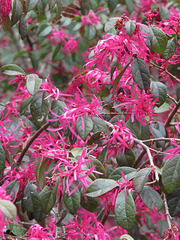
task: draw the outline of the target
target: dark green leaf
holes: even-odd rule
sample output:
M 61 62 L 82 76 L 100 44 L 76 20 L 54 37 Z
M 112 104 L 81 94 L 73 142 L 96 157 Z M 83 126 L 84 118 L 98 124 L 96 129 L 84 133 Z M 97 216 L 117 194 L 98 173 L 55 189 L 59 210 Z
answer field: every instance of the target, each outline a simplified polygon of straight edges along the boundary
M 164 7 L 160 6 L 159 7 L 159 11 L 161 18 L 166 19 L 164 20 L 169 20 L 168 11 L 168 9 Z
M 13 225 L 11 230 L 11 234 L 12 232 L 15 236 L 19 237 L 23 237 L 26 233 L 28 230 L 21 226 L 22 225 L 17 225 L 17 224 L 14 220 Z
M 23 16 L 21 16 L 19 24 L 19 32 L 21 36 L 21 39 L 24 40 L 27 35 L 28 29 L 27 31 L 27 26 Z
M 96 141 L 100 139 L 101 135 L 101 132 L 97 132 L 93 134 L 90 138 L 89 140 L 88 138 L 87 145 L 91 145 L 96 142 Z
M 55 100 L 53 100 L 52 103 L 51 108 L 52 112 L 59 116 L 60 116 L 64 113 L 65 113 L 64 107 L 65 109 L 66 105 L 63 101 Z M 59 126 L 59 122 L 57 117 L 51 113 L 50 114 L 49 119 L 53 119 L 53 120 L 57 119 L 57 121 L 50 121 L 50 125 L 55 128 L 58 128 Z
M 20 185 L 20 181 L 19 183 L 17 179 L 11 182 L 7 185 L 6 190 L 7 195 L 10 195 L 11 193 L 11 198 L 14 199 L 16 195 L 19 191 Z
M 26 86 L 28 91 L 31 95 L 35 95 L 35 94 L 39 89 L 41 85 L 42 81 L 41 77 L 40 79 L 38 75 L 34 74 L 31 74 L 27 75 L 27 77 Z
M 168 207 L 169 207 L 170 215 L 173 217 L 180 216 L 180 186 L 177 186 L 179 187 L 174 190 L 174 191 L 167 195 Z
M 139 139 L 140 139 L 141 135 L 141 125 L 139 121 L 135 118 L 134 119 L 133 123 L 131 119 L 131 118 L 127 121 L 126 126 L 126 127 L 130 129 L 135 136 Z
M 31 95 L 30 97 L 26 99 L 23 101 L 22 102 L 20 106 L 20 113 L 22 116 L 25 112 L 29 104 L 32 102 L 33 98 Z
M 178 153 L 177 155 L 170 159 L 166 160 L 166 161 L 163 167 L 162 172 L 162 182 L 164 186 L 164 187 L 168 193 L 170 193 L 172 192 L 179 186 L 180 182 L 180 156 Z
M 164 60 L 168 60 L 174 55 L 172 54 L 176 53 L 176 50 L 178 42 L 177 36 L 174 37 L 168 40 L 166 49 L 165 50 L 163 54 L 162 53 L 162 58 L 166 59 Z
M 152 134 L 154 138 L 161 138 L 166 136 L 166 132 L 164 126 L 159 122 L 155 125 L 151 124 L 151 134 Z M 165 141 L 159 141 L 157 142 L 156 143 L 157 147 L 161 147 L 164 148 L 165 146 Z
M 124 182 L 124 180 L 122 176 L 122 172 L 123 172 L 126 179 L 128 180 L 132 180 L 136 174 L 137 170 L 133 168 L 129 167 L 118 167 L 120 168 L 116 168 L 114 171 L 113 170 L 109 176 L 110 179 L 117 180 L 120 182 Z
M 5 168 L 5 163 L 6 157 L 4 149 L 0 143 L 0 175 L 2 173 Z
M 12 26 L 17 23 L 20 19 L 22 14 L 22 8 L 23 8 L 22 4 L 20 0 L 14 0 L 13 5 L 11 20 L 11 26 Z
M 150 39 L 151 47 L 152 51 L 159 54 L 163 54 L 166 48 L 168 39 L 167 38 L 166 33 L 164 33 L 161 29 L 157 27 L 152 27 L 152 25 L 149 29 L 150 33 Z
M 131 38 L 136 28 L 135 22 L 130 20 L 126 22 L 125 25 L 125 29 L 127 34 L 128 34 Z
M 28 183 L 24 189 L 23 193 L 22 206 L 21 204 L 22 210 L 23 212 L 27 211 L 28 216 L 31 221 L 34 217 L 38 222 L 41 218 L 41 206 L 40 197 L 37 191 L 32 184 Z
M 81 117 L 78 117 L 77 121 L 76 122 L 76 128 L 77 134 L 84 140 L 82 141 L 86 141 L 86 139 L 90 132 L 92 131 L 93 127 L 93 122 L 89 115 L 86 114 Z
M 44 214 L 48 214 L 54 206 L 56 202 L 56 198 L 57 192 L 59 181 L 57 181 L 53 189 L 49 189 L 51 188 L 49 186 L 45 186 L 42 191 L 41 191 L 39 195 L 40 197 L 42 211 Z
M 54 7 L 56 3 L 56 0 L 49 0 L 49 5 L 50 9 Z
M 84 194 L 81 194 L 81 206 L 85 209 L 90 212 L 95 212 L 96 208 L 97 210 L 98 203 L 98 199 L 91 197 L 86 196 L 86 200 L 85 201 Z
M 116 160 L 117 162 L 120 167 L 123 166 L 127 166 L 131 167 L 133 164 L 135 160 L 135 156 L 134 152 L 130 149 L 126 148 L 124 154 L 121 153 L 123 152 L 118 152 L 116 158 Z
M 166 85 L 160 82 L 157 82 L 151 81 L 151 85 L 150 86 L 151 90 L 151 94 L 154 96 L 152 96 L 154 100 L 157 98 L 158 98 L 158 103 L 155 105 L 159 107 L 166 101 L 167 92 L 167 88 Z
M 4 66 L 0 68 L 0 70 L 4 71 L 3 73 L 10 76 L 21 75 L 25 75 L 25 73 L 22 68 L 21 68 L 18 66 L 14 64 L 7 64 L 9 65 L 4 65 Z
M 106 159 L 106 157 L 108 149 L 106 146 L 100 153 L 98 156 L 98 160 L 102 163 L 104 163 L 104 162 Z
M 140 196 L 145 205 L 149 208 L 153 210 L 154 207 L 156 207 L 157 211 L 161 210 L 163 207 L 163 201 L 159 193 L 151 188 L 152 187 L 147 186 L 144 186 L 143 190 L 140 192 Z
M 148 88 L 149 90 L 150 82 L 150 73 L 148 68 L 145 62 L 141 59 L 137 57 L 134 57 L 132 67 L 132 72 L 134 81 L 136 82 L 139 88 L 145 90 L 147 92 Z
M 113 97 L 117 89 L 118 84 L 121 78 L 126 70 L 129 66 L 132 61 L 131 59 L 121 70 L 119 74 L 118 74 L 113 83 Z
M 95 38 L 96 34 L 96 28 L 92 25 L 86 25 L 84 28 L 85 32 L 84 35 L 89 41 Z
M 107 125 L 104 121 L 97 117 L 94 117 L 93 120 L 93 130 L 92 130 L 94 133 L 99 132 L 108 133 L 108 129 Z
M 36 167 L 36 178 L 38 185 L 39 183 L 39 188 L 42 189 L 43 185 L 43 179 L 45 175 L 44 173 L 46 169 L 48 161 L 48 158 L 45 159 L 45 160 L 42 158 L 37 162 Z
M 141 134 L 140 138 L 141 140 L 145 140 L 150 139 L 150 129 L 149 125 L 141 125 Z M 147 145 L 151 144 L 149 143 L 145 144 Z
M 9 16 L 8 15 L 4 21 L 3 20 L 2 27 L 4 31 L 9 31 L 9 30 L 11 26 L 11 21 Z
M 35 52 L 31 51 L 29 55 L 30 57 L 32 66 L 35 71 L 39 70 L 38 69 L 39 63 L 39 56 L 37 52 Z
M 135 213 L 136 209 L 135 208 L 135 204 L 133 198 L 131 194 L 127 189 L 125 194 L 125 190 L 122 190 L 118 195 L 116 199 L 115 208 L 115 217 L 117 222 L 120 226 L 128 231 L 129 231 L 132 229 L 135 219 Z
M 50 98 L 44 99 L 49 95 L 45 92 L 41 91 L 36 93 L 32 102 L 30 106 L 30 110 L 33 118 L 38 122 L 40 123 L 44 121 L 49 112 L 50 105 L 51 103 Z
M 90 184 L 86 190 L 86 195 L 89 197 L 98 197 L 106 193 L 119 186 L 116 182 L 117 181 L 115 181 L 111 179 L 98 179 L 96 180 Z
M 144 168 L 137 172 L 134 178 L 133 184 L 134 188 L 138 194 L 139 193 L 140 193 L 144 187 L 144 186 L 148 179 L 148 177 L 150 174 L 152 170 L 151 168 Z
M 62 9 L 62 0 L 56 0 L 57 8 L 56 18 L 59 19 L 61 15 Z
M 77 211 L 80 205 L 81 199 L 81 195 L 79 189 L 76 189 L 70 196 L 68 192 L 64 192 L 66 191 L 66 187 L 64 187 L 63 200 L 63 201 L 65 205 L 70 211 L 73 214 L 75 214 Z M 75 183 L 74 185 L 73 183 L 69 188 L 70 191 L 73 191 L 76 187 Z
M 55 48 L 52 56 L 52 60 L 53 62 L 60 61 L 65 57 L 66 53 L 64 51 L 60 50 L 61 46 L 61 43 L 60 43 L 58 44 L 57 44 Z
M 92 173 L 98 178 L 104 178 L 105 176 L 105 169 L 101 162 L 97 159 L 94 159 L 93 157 L 92 161 L 88 162 L 87 165 L 89 169 L 94 166 L 96 166 L 94 170 L 101 173 L 101 174 L 96 173 Z
M 131 14 L 134 10 L 134 4 L 132 0 L 125 0 L 126 5 L 127 9 L 127 11 Z
M 37 4 L 39 0 L 26 0 L 26 4 L 27 12 L 28 12 L 34 8 Z
M 119 0 L 115 0 L 111 1 L 113 0 L 108 0 L 107 3 L 108 7 L 111 13 L 113 10 L 114 10 L 119 2 Z

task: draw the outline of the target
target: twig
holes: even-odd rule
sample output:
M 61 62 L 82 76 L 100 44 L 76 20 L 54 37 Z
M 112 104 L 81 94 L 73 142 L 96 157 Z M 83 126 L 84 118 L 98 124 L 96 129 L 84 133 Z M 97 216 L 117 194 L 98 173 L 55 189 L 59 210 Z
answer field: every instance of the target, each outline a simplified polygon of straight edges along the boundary
M 172 227 L 171 220 L 171 216 L 170 215 L 168 206 L 166 196 L 163 192 L 163 198 L 165 209 L 165 214 L 167 219 L 168 227 L 170 230 Z
M 180 139 L 172 138 L 167 138 L 161 137 L 163 138 L 158 138 L 152 139 L 142 140 L 143 143 L 153 142 L 162 141 L 180 141 Z
M 171 112 L 166 121 L 164 125 L 165 128 L 169 127 L 169 125 L 175 114 L 180 106 L 180 100 L 179 100 L 174 108 Z
M 35 139 L 46 129 L 47 129 L 50 124 L 48 121 L 47 123 L 42 126 L 29 140 L 24 148 L 21 153 L 17 161 L 18 164 L 20 164 L 26 152 Z
M 148 146 L 144 144 L 141 140 L 134 138 L 134 142 L 135 142 L 143 147 L 147 153 L 149 159 L 150 165 L 155 166 L 154 164 L 152 155 Z M 158 182 L 159 180 L 159 176 L 157 171 L 155 169 L 155 177 Z
M 161 70 L 167 74 L 179 83 L 180 83 L 180 79 L 175 76 L 172 74 L 167 70 L 163 68 L 163 67 L 156 64 L 151 61 L 150 64 L 155 67 Z
M 167 94 L 167 97 L 170 99 L 177 105 L 178 102 L 175 100 L 176 99 L 171 96 L 172 95 Z

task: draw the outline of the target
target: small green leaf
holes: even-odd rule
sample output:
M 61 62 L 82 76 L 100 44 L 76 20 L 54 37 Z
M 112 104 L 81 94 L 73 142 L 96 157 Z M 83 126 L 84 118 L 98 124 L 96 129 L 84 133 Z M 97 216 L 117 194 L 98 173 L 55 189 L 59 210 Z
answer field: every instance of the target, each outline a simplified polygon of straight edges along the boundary
M 166 48 L 168 39 L 167 38 L 166 33 L 164 33 L 161 29 L 157 27 L 152 27 L 152 25 L 149 29 L 150 33 L 150 39 L 151 47 L 152 51 L 159 54 L 163 54 Z
M 139 140 L 141 136 L 141 125 L 139 121 L 135 118 L 134 119 L 133 123 L 131 119 L 131 118 L 127 121 L 126 126 L 127 128 L 131 129 L 132 132 Z
M 20 113 L 22 116 L 25 112 L 29 104 L 32 102 L 33 98 L 31 95 L 30 97 L 26 99 L 23 101 L 22 102 L 20 106 Z
M 2 173 L 5 168 L 5 163 L 6 157 L 4 149 L 0 143 L 0 175 Z
M 177 46 L 178 42 L 177 36 L 174 37 L 168 40 L 166 49 L 165 50 L 161 57 L 165 59 L 165 60 L 169 60 L 173 55 L 175 53 L 176 53 Z
M 125 0 L 126 5 L 127 9 L 127 11 L 131 14 L 134 10 L 134 6 L 135 8 L 134 3 L 132 0 Z
M 49 0 L 49 8 L 51 9 L 55 6 L 56 2 L 56 0 Z
M 150 73 L 148 68 L 145 62 L 141 59 L 137 57 L 134 57 L 132 67 L 132 72 L 134 81 L 136 82 L 139 88 L 145 90 L 147 92 L 148 88 L 149 90 L 150 82 Z
M 157 122 L 156 125 L 151 124 L 151 134 L 152 134 L 154 138 L 159 138 L 166 137 L 166 131 L 163 125 L 161 124 L 163 123 Z M 165 146 L 165 141 L 158 141 L 157 143 L 156 141 L 156 146 L 159 147 L 160 147 L 164 148 Z
M 98 197 L 106 193 L 119 186 L 116 182 L 117 181 L 115 181 L 111 179 L 98 179 L 94 181 L 88 186 L 88 188 L 86 190 L 86 195 L 90 197 Z
M 61 15 L 62 11 L 62 0 L 56 0 L 57 10 L 56 15 L 56 19 L 59 19 Z
M 140 193 L 144 187 L 144 186 L 148 179 L 148 177 L 150 174 L 152 170 L 151 168 L 144 168 L 142 169 L 136 173 L 135 177 L 134 178 L 133 184 L 134 188 L 138 194 L 139 193 Z
M 57 44 L 54 50 L 52 57 L 52 61 L 55 62 L 60 61 L 65 58 L 66 53 L 60 49 L 62 45 L 60 42 L 59 44 Z
M 23 197 L 21 205 L 22 209 L 23 212 L 27 211 L 28 216 L 30 220 L 35 219 L 38 221 L 41 219 L 41 206 L 40 197 L 37 191 L 32 184 L 28 183 L 24 189 L 23 193 Z
M 114 12 L 113 11 L 116 7 L 119 2 L 119 0 L 115 0 L 111 1 L 113 0 L 108 0 L 107 3 L 108 7 L 110 11 L 110 12 Z
M 19 191 L 20 185 L 20 181 L 19 183 L 17 179 L 11 182 L 7 185 L 6 190 L 7 195 L 10 195 L 11 193 L 11 199 L 14 199 L 16 195 Z
M 168 11 L 168 9 L 164 7 L 160 6 L 159 7 L 159 11 L 161 18 L 166 19 L 164 20 L 169 20 Z
M 94 133 L 99 132 L 108 133 L 108 129 L 107 125 L 104 121 L 97 117 L 94 117 L 93 120 L 93 130 L 92 130 Z
M 44 99 L 49 95 L 45 92 L 41 91 L 35 94 L 32 103 L 31 101 L 30 109 L 32 116 L 33 117 L 35 121 L 40 122 L 38 123 L 44 122 L 45 119 L 49 112 L 49 110 L 51 103 L 50 98 Z
M 115 217 L 117 222 L 120 226 L 128 231 L 130 231 L 132 228 L 134 224 L 135 218 L 135 211 L 136 213 L 135 204 L 133 198 L 131 194 L 127 189 L 125 194 L 125 190 L 122 190 L 118 195 L 116 199 L 115 208 Z
M 126 22 L 125 25 L 125 29 L 127 34 L 128 34 L 131 38 L 136 28 L 135 22 L 130 20 Z
M 131 235 L 125 234 L 124 234 L 118 239 L 121 240 L 133 240 L 135 239 L 130 236 Z
M 28 12 L 34 8 L 37 4 L 39 0 L 26 0 L 26 4 L 27 12 Z
M 19 32 L 21 36 L 21 39 L 24 40 L 27 35 L 28 30 L 27 27 L 26 23 L 23 16 L 21 16 L 19 24 Z
M 131 59 L 121 70 L 119 74 L 118 74 L 113 83 L 113 97 L 117 89 L 118 84 L 121 78 L 126 70 L 129 66 L 132 61 Z
M 10 76 L 21 75 L 25 75 L 25 73 L 22 68 L 21 68 L 18 66 L 14 64 L 7 64 L 9 65 L 4 65 L 4 66 L 0 68 L 0 70 L 4 71 L 3 73 Z
M 92 25 L 86 25 L 84 28 L 85 32 L 84 35 L 89 41 L 95 38 L 96 34 L 96 28 Z
M 154 96 L 152 96 L 154 100 L 157 98 L 158 98 L 158 103 L 155 105 L 159 107 L 166 101 L 167 92 L 167 88 L 166 85 L 160 82 L 157 82 L 151 81 L 151 85 L 150 86 L 151 90 L 151 94 Z
M 51 106 L 51 108 L 52 112 L 59 116 L 61 116 L 64 112 L 65 114 L 65 109 L 63 109 L 67 106 L 66 105 L 63 101 L 56 100 L 53 100 Z M 50 125 L 55 128 L 58 128 L 59 126 L 59 122 L 57 117 L 51 113 L 50 114 L 49 119 L 53 119 L 53 120 L 57 119 L 57 121 L 50 121 Z
M 52 190 L 51 190 L 49 186 L 45 186 L 42 191 L 41 191 L 39 195 L 40 197 L 42 211 L 44 214 L 48 214 L 54 206 L 56 202 L 57 188 L 58 190 L 59 181 L 56 181 L 56 183 Z
M 81 194 L 81 207 L 82 207 L 88 211 L 91 212 L 95 212 L 96 208 L 97 210 L 98 204 L 98 199 L 91 197 L 86 196 L 86 200 L 84 197 L 84 194 Z
M 98 156 L 98 160 L 102 163 L 104 163 L 104 162 L 106 159 L 106 157 L 108 149 L 106 146 L 100 153 Z
M 65 192 L 66 188 L 65 186 L 63 196 L 63 201 L 65 205 L 70 211 L 73 214 L 75 214 L 77 211 L 80 205 L 81 199 L 81 195 L 79 189 L 76 189 L 70 196 L 68 192 Z M 73 184 L 69 187 L 70 191 L 72 191 L 77 187 L 75 186 L 77 185 Z
M 23 237 L 26 233 L 28 230 L 21 226 L 22 225 L 17 225 L 16 221 L 14 221 L 13 224 L 11 231 L 15 236 L 19 237 Z
M 45 175 L 44 174 L 45 171 L 47 166 L 48 160 L 48 159 L 47 157 L 44 161 L 43 158 L 42 158 L 37 162 L 36 167 L 36 178 L 40 188 L 41 190 L 43 186 L 43 179 Z
M 162 172 L 162 182 L 164 186 L 164 187 L 168 193 L 170 193 L 172 192 L 179 186 L 180 182 L 180 156 L 178 153 L 177 155 L 170 159 L 166 160 L 166 161 L 163 167 Z
M 163 201 L 159 193 L 151 188 L 152 187 L 147 186 L 144 186 L 143 190 L 140 192 L 140 196 L 145 205 L 149 208 L 153 210 L 154 207 L 156 207 L 157 211 L 161 210 L 163 207 Z
M 17 215 L 17 211 L 16 207 L 11 201 L 7 200 L 0 199 L 0 210 L 4 215 L 6 217 L 10 219 L 10 220 L 14 220 L 15 219 Z
M 93 122 L 89 115 L 86 114 L 81 117 L 78 117 L 77 121 L 76 122 L 76 128 L 77 134 L 84 140 L 82 141 L 86 141 L 86 139 L 90 132 L 92 131 L 93 127 Z
M 21 1 L 19 0 L 14 0 L 13 2 L 13 6 L 11 20 L 11 26 L 12 26 L 17 23 L 20 19 L 22 14 L 23 7 Z
M 111 29 L 115 27 L 115 25 L 116 21 L 122 19 L 119 17 L 112 17 L 114 18 L 110 18 L 108 22 L 106 23 L 104 28 L 105 32 L 109 32 Z M 90 55 L 89 58 L 91 58 Z
M 118 164 L 120 167 L 123 166 L 127 166 L 131 167 L 133 164 L 135 160 L 135 156 L 134 152 L 130 149 L 126 148 L 124 154 L 121 153 L 123 152 L 118 152 L 116 156 L 116 160 Z
M 27 75 L 27 77 L 26 86 L 28 91 L 31 95 L 35 95 L 35 94 L 39 89 L 41 85 L 42 81 L 41 77 L 40 79 L 38 75 L 34 74 L 31 74 Z
M 117 180 L 120 182 L 122 181 L 123 182 L 124 180 L 122 176 L 122 172 L 123 172 L 126 179 L 128 180 L 132 180 L 136 174 L 137 170 L 133 168 L 124 166 L 122 167 L 116 168 L 114 171 L 113 170 L 109 176 L 110 179 Z
M 169 207 L 170 215 L 173 217 L 180 216 L 180 186 L 177 186 L 179 187 L 174 190 L 174 191 L 167 195 L 168 207 Z
M 51 33 L 52 28 L 53 27 L 46 24 L 41 24 L 38 31 L 38 36 L 40 37 L 44 37 Z

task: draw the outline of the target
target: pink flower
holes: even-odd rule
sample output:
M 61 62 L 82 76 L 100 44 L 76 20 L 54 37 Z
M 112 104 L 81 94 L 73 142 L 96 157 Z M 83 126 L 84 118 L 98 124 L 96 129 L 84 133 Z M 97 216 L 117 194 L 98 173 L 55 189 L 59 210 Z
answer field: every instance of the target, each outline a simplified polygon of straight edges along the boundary
M 98 16 L 92 11 L 94 10 L 90 10 L 89 14 L 88 15 L 86 11 L 86 15 L 81 17 L 82 25 L 83 26 L 89 25 L 89 24 L 94 26 L 94 27 L 100 22 L 102 21 L 98 18 Z
M 52 234 L 47 232 L 48 228 L 44 228 L 42 227 L 38 224 L 35 224 L 33 225 L 29 228 L 28 233 L 29 237 L 26 239 L 31 240 L 43 240 L 47 239 L 45 240 L 56 239 L 54 238 L 53 238 Z
M 2 21 L 0 23 L 1 24 L 3 23 L 7 16 L 9 16 L 9 14 L 12 10 L 12 0 L 0 0 L 0 16 L 2 19 Z

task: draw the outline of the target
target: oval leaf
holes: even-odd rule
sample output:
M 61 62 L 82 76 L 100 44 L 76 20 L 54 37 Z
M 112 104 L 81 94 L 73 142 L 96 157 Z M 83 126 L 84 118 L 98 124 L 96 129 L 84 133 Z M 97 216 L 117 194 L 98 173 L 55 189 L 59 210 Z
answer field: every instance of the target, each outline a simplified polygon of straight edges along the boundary
M 167 92 L 167 88 L 166 85 L 160 82 L 157 82 L 151 81 L 151 85 L 150 86 L 151 90 L 151 94 L 154 96 L 152 96 L 154 100 L 157 98 L 158 98 L 158 103 L 155 105 L 159 107 L 166 101 Z
M 118 195 L 116 199 L 115 208 L 115 217 L 117 222 L 120 226 L 128 231 L 130 231 L 132 228 L 134 224 L 135 218 L 135 211 L 136 213 L 135 204 L 133 198 L 130 192 L 127 190 L 125 194 L 125 190 L 122 190 Z
M 162 182 L 167 192 L 170 193 L 172 192 L 177 188 L 180 183 L 180 156 L 178 153 L 177 155 L 170 159 L 166 160 L 165 164 L 164 165 L 162 171 Z
M 119 184 L 115 183 L 117 182 L 111 179 L 98 179 L 96 180 L 90 184 L 86 190 L 86 195 L 90 197 L 98 197 L 108 192 L 117 187 L 119 187 Z
M 162 58 L 166 59 L 164 60 L 169 60 L 173 55 L 176 51 L 177 46 L 178 42 L 177 36 L 174 37 L 169 40 L 168 40 L 166 49 L 165 50 L 163 54 L 162 53 Z
M 6 158 L 4 149 L 0 143 L 0 175 L 2 173 L 5 168 L 5 162 Z
M 149 28 L 150 34 L 150 39 L 151 47 L 152 51 L 159 54 L 163 54 L 166 48 L 167 44 L 167 38 L 166 33 L 163 32 L 160 28 L 156 27 L 151 27 Z
M 76 130 L 78 134 L 83 140 L 84 141 L 86 141 L 86 139 L 90 132 L 92 131 L 93 127 L 93 122 L 89 115 L 86 114 L 81 117 L 78 117 L 77 121 L 76 122 Z
M 120 167 L 123 166 L 127 166 L 131 167 L 133 164 L 135 160 L 135 156 L 134 152 L 130 149 L 126 148 L 124 154 L 122 154 L 122 152 L 117 153 L 116 160 L 118 164 Z
M 4 65 L 4 66 L 0 68 L 0 70 L 2 70 L 4 74 L 11 76 L 20 75 L 25 75 L 25 73 L 22 68 L 21 68 L 18 66 L 14 64 L 7 64 L 9 65 Z
M 146 93 L 149 88 L 150 84 L 150 73 L 148 68 L 145 62 L 141 59 L 137 57 L 134 57 L 132 67 L 132 72 L 134 81 L 136 82 L 139 88 L 146 91 Z
M 142 169 L 136 173 L 136 177 L 135 175 L 133 183 L 134 188 L 138 194 L 139 193 L 140 193 L 144 187 L 144 186 L 148 179 L 148 177 L 152 170 L 151 168 L 146 168 Z
M 35 94 L 39 89 L 41 85 L 42 81 L 41 77 L 40 79 L 38 75 L 34 74 L 31 74 L 27 75 L 27 77 L 26 86 L 28 91 L 31 95 L 35 95 Z
M 6 218 L 7 216 L 10 220 L 14 220 L 16 218 L 17 214 L 17 210 L 15 206 L 12 202 L 8 200 L 4 200 L 0 199 L 0 211 L 2 211 L 2 213 L 3 213 Z
M 127 21 L 125 24 L 125 29 L 127 34 L 131 37 L 133 34 L 136 28 L 135 22 L 133 21 Z
M 146 186 L 145 186 L 142 191 L 141 190 L 140 196 L 145 205 L 149 208 L 153 210 L 154 207 L 156 207 L 157 211 L 161 210 L 163 207 L 163 201 L 159 193 L 151 188 L 152 187 Z

